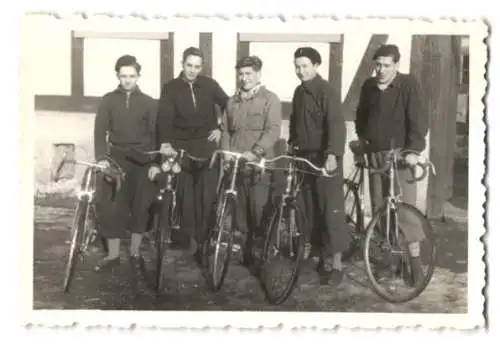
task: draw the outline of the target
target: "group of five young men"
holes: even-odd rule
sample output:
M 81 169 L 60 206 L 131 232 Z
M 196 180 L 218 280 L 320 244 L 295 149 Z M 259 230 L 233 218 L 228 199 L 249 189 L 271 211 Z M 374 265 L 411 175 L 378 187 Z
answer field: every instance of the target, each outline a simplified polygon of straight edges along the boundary
M 146 150 L 161 149 L 164 153 L 173 153 L 182 148 L 194 156 L 209 158 L 218 147 L 243 153 L 247 160 L 272 157 L 281 132 L 282 108 L 278 96 L 261 83 L 262 61 L 256 56 L 245 56 L 236 63 L 239 85 L 235 94 L 230 98 L 213 78 L 202 76 L 203 55 L 200 49 L 192 47 L 184 51 L 180 76 L 164 84 L 158 106 L 152 98 L 142 92 L 136 84 L 142 68 L 134 56 L 126 55 L 117 60 L 115 70 L 120 83 L 117 89 L 104 96 L 96 116 L 94 137 L 96 158 L 106 154 L 118 163 L 127 174 L 121 190 L 116 192 L 111 185 L 104 182 L 97 205 L 100 231 L 108 242 L 108 254 L 95 266 L 95 271 L 106 271 L 120 263 L 120 239 L 131 231 L 130 260 L 134 267 L 139 268 L 142 260 L 139 249 L 149 216 L 148 210 L 157 187 L 153 181 L 161 169 L 146 157 L 115 149 L 107 143 Z M 328 276 L 332 285 L 338 285 L 343 279 L 342 254 L 349 246 L 350 236 L 345 220 L 343 197 L 343 158 L 346 141 L 346 128 L 341 109 L 340 93 L 317 73 L 322 60 L 318 51 L 310 47 L 300 47 L 294 53 L 295 72 L 300 81 L 293 95 L 288 144 L 297 154 L 330 171 L 336 171 L 334 177 L 306 177 L 301 194 L 309 221 L 310 237 L 313 248 L 321 250 L 319 270 Z M 427 128 L 426 115 L 421 112 L 418 85 L 412 77 L 398 72 L 399 50 L 395 45 L 382 45 L 374 55 L 376 76 L 367 79 L 362 88 L 356 121 L 356 130 L 360 139 L 374 148 L 368 158 L 374 165 L 380 164 L 392 138 L 398 148 L 424 149 Z M 205 235 L 215 196 L 218 172 L 201 163 L 189 162 L 178 177 L 182 215 L 182 229 L 189 233 L 193 250 L 198 253 Z M 245 233 L 261 230 L 263 209 L 269 201 L 273 186 L 272 177 L 258 177 L 249 173 L 244 176 L 239 192 L 237 225 L 238 231 Z M 372 179 L 372 206 L 377 207 L 387 192 L 386 181 Z M 408 236 L 412 261 L 419 268 L 419 231 L 413 231 Z M 414 155 L 406 155 L 407 164 L 415 164 L 418 158 Z M 412 198 L 407 186 L 403 183 L 403 193 Z M 102 159 L 101 164 L 110 164 L 108 160 Z M 417 280 L 422 269 L 416 269 Z

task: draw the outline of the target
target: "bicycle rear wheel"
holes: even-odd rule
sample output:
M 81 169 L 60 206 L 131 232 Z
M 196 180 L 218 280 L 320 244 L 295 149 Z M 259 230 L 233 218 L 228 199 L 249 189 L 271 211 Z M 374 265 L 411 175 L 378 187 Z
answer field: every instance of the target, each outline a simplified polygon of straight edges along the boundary
M 391 303 L 402 303 L 413 299 L 420 295 L 429 283 L 434 273 L 436 254 L 435 238 L 430 224 L 426 217 L 414 206 L 404 203 L 398 203 L 395 210 L 390 210 L 389 217 L 384 216 L 388 213 L 384 206 L 375 215 L 369 226 L 367 231 L 364 249 L 365 268 L 374 291 L 380 296 Z M 417 226 L 424 231 L 425 238 L 419 242 L 420 261 L 418 266 L 413 265 L 409 249 L 409 244 L 405 237 L 399 217 L 404 212 L 407 218 L 411 220 L 411 224 Z M 413 281 L 414 274 L 416 269 L 421 270 L 420 280 Z M 389 224 L 389 239 L 386 234 L 386 217 Z
M 65 293 L 68 292 L 71 284 L 77 262 L 80 255 L 82 254 L 81 247 L 83 243 L 89 209 L 88 197 L 84 197 L 78 201 L 75 210 L 71 231 L 71 239 L 69 251 L 64 274 L 63 288 Z
M 207 238 L 204 242 L 202 252 L 204 265 L 208 272 L 208 279 L 210 287 L 214 291 L 220 290 L 228 271 L 233 245 L 234 220 L 235 202 L 233 198 L 224 195 L 217 206 L 215 224 L 209 231 Z
M 284 303 L 292 293 L 298 279 L 300 272 L 300 263 L 304 255 L 305 245 L 305 240 L 304 235 L 301 231 L 301 215 L 300 210 L 293 203 L 287 203 L 284 205 L 281 204 L 275 207 L 267 230 L 267 234 L 264 246 L 261 273 L 261 280 L 266 297 L 271 304 L 278 305 Z
M 349 261 L 360 249 L 360 242 L 363 236 L 364 223 L 358 188 L 354 181 L 348 179 L 344 179 L 344 203 L 345 207 L 346 223 L 350 232 L 351 238 L 351 242 L 347 251 L 343 253 L 342 261 Z

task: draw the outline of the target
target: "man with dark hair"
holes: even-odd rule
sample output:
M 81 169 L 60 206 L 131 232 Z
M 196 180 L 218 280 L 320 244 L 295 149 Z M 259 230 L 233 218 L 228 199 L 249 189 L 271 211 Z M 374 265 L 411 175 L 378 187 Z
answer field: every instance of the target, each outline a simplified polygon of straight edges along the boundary
M 376 76 L 367 79 L 362 87 L 355 123 L 357 135 L 365 145 L 371 166 L 376 169 L 381 168 L 384 164 L 387 151 L 392 147 L 398 149 L 408 149 L 420 152 L 425 148 L 425 137 L 428 129 L 427 114 L 423 114 L 419 86 L 416 80 L 411 75 L 398 73 L 400 54 L 397 45 L 383 45 L 373 54 Z M 423 274 L 420 257 L 420 241 L 426 237 L 419 225 L 412 224 L 411 219 L 407 219 L 406 214 L 400 214 L 400 221 L 401 227 L 409 244 L 412 267 L 412 284 L 423 278 Z M 403 200 L 411 204 L 415 204 L 416 196 L 416 186 L 407 182 L 411 177 L 407 167 L 415 166 L 419 159 L 418 155 L 411 153 L 406 155 L 404 159 L 406 166 L 397 171 Z M 384 198 L 388 194 L 389 183 L 388 178 L 373 174 L 370 178 L 370 190 L 373 211 L 377 209 L 383 204 Z
M 221 129 L 216 110 L 216 105 L 223 111 L 227 106 L 228 96 L 214 79 L 200 75 L 203 63 L 203 55 L 200 49 L 193 47 L 184 50 L 182 64 L 183 69 L 178 77 L 170 81 L 163 87 L 160 99 L 157 126 L 159 146 L 163 152 L 172 154 L 179 149 L 183 149 L 193 156 L 209 158 L 217 147 L 221 136 Z M 215 188 L 217 180 L 217 170 L 208 168 L 206 164 L 192 162 L 185 166 L 179 177 L 179 186 L 182 215 L 182 227 L 188 230 L 191 240 L 191 250 L 198 250 L 204 238 L 210 209 L 215 199 Z M 153 166 L 151 174 L 152 177 L 159 172 L 159 168 Z
M 280 136 L 281 124 L 281 104 L 277 95 L 266 88 L 261 82 L 262 60 L 256 56 L 247 56 L 238 61 L 236 67 L 239 83 L 239 87 L 235 94 L 229 100 L 226 113 L 223 120 L 224 128 L 222 135 L 221 145 L 223 149 L 244 153 L 245 158 L 251 162 L 263 157 L 269 158 L 274 156 L 274 147 Z M 246 170 L 239 184 L 237 218 L 237 230 L 247 237 L 247 244 L 251 245 L 253 236 L 261 231 L 263 210 L 269 198 L 271 179 L 269 175 L 260 176 L 252 170 Z M 245 248 L 246 255 L 250 248 Z M 251 257 L 245 256 L 245 260 Z
M 155 186 L 148 179 L 149 159 L 118 148 L 114 148 L 113 145 L 131 147 L 143 150 L 152 150 L 155 146 L 155 123 L 157 112 L 154 100 L 149 96 L 141 92 L 137 84 L 141 70 L 141 66 L 134 56 L 124 55 L 117 60 L 115 67 L 119 85 L 115 90 L 105 95 L 100 104 L 96 115 L 94 130 L 95 157 L 102 160 L 98 163 L 109 166 L 109 158 L 116 162 L 124 171 L 126 175 L 120 190 L 115 190 L 109 181 L 104 181 L 98 190 L 97 205 L 97 215 L 101 235 L 107 239 L 108 245 L 108 255 L 95 266 L 96 271 L 107 270 L 119 264 L 120 241 L 126 234 L 127 229 L 131 231 L 130 256 L 131 261 L 136 269 L 140 268 L 142 258 L 139 251 L 143 233 L 146 229 L 148 217 L 148 209 L 153 199 Z
M 347 250 L 350 239 L 348 229 L 345 223 L 343 196 L 343 172 L 342 165 L 346 136 L 345 122 L 341 112 L 340 93 L 318 74 L 317 70 L 321 62 L 321 56 L 318 51 L 310 47 L 301 47 L 295 51 L 294 60 L 296 73 L 301 83 L 295 90 L 292 102 L 292 113 L 290 119 L 289 143 L 299 156 L 306 158 L 314 164 L 320 166 L 324 166 L 326 170 L 335 174 L 333 177 L 318 177 L 311 175 L 305 176 L 301 194 L 306 211 L 307 220 L 312 223 L 307 229 L 312 229 L 311 238 L 313 249 L 322 247 L 322 251 L 318 269 L 322 278 L 328 278 L 328 282 L 334 285 L 340 284 L 343 278 L 342 253 Z

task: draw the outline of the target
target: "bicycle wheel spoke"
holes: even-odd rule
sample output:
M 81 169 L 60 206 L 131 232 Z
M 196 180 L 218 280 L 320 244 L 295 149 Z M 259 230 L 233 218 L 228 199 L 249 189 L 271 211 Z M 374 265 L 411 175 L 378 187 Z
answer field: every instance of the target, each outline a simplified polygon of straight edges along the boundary
M 381 216 L 376 217 L 377 222 L 369 228 L 365 245 L 365 262 L 369 278 L 375 291 L 385 299 L 394 303 L 407 301 L 416 297 L 423 291 L 430 280 L 434 269 L 435 251 L 434 240 L 431 227 L 427 220 L 414 208 L 405 204 L 397 204 L 398 211 L 391 213 L 388 222 Z M 399 221 L 401 210 L 408 213 L 419 222 L 414 223 L 412 227 L 408 227 L 407 217 L 404 222 Z M 419 241 L 408 242 L 407 237 L 415 238 L 416 229 L 422 229 L 424 234 L 423 239 Z M 389 236 L 385 233 L 388 225 Z

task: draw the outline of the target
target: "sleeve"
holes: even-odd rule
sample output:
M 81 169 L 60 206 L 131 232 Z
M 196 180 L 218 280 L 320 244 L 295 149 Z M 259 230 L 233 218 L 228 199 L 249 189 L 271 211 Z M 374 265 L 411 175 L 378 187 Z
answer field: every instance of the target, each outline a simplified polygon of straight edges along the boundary
M 260 137 L 252 149 L 252 152 L 259 156 L 263 156 L 267 151 L 274 147 L 280 136 L 281 128 L 281 116 L 282 110 L 281 103 L 279 99 L 276 95 L 272 94 L 268 100 L 264 110 L 265 114 L 265 118 L 264 127 Z
M 156 140 L 158 148 L 162 143 L 172 143 L 172 132 L 173 122 L 175 114 L 175 110 L 174 101 L 172 93 L 167 91 L 168 84 L 165 84 L 161 92 L 161 93 L 158 105 L 158 111 L 156 123 L 157 128 L 156 133 L 157 138 Z
M 109 101 L 105 95 L 101 101 L 98 108 L 95 119 L 94 128 L 94 152 L 96 159 L 101 156 L 106 155 L 108 147 L 107 142 L 107 136 L 110 129 L 110 121 L 111 117 L 110 110 Z
M 288 145 L 290 145 L 294 146 L 295 144 L 296 137 L 296 133 L 295 129 L 296 123 L 295 109 L 296 99 L 297 89 L 296 89 L 293 96 L 292 101 L 292 111 L 290 115 L 289 122 L 288 130 L 289 132 L 288 141 Z
M 227 105 L 229 98 L 229 97 L 217 82 L 214 79 L 214 101 L 219 107 L 222 114 L 226 109 Z
M 358 138 L 363 139 L 365 138 L 365 133 L 368 115 L 368 106 L 367 94 L 366 90 L 368 81 L 365 81 L 361 89 L 359 101 L 356 112 L 355 124 L 355 128 Z
M 326 127 L 328 139 L 327 140 L 327 147 L 324 154 L 333 155 L 340 157 L 344 155 L 346 137 L 346 130 L 345 121 L 342 112 L 340 97 L 340 93 L 335 90 L 331 87 L 326 87 L 323 96 L 323 104 L 326 114 Z
M 405 148 L 421 152 L 425 147 L 425 138 L 428 131 L 428 121 L 427 114 L 424 113 L 422 107 L 422 103 L 420 87 L 415 79 L 409 78 L 408 95 L 406 107 L 407 127 L 406 132 L 407 134 Z
M 228 130 L 228 119 L 227 110 L 222 113 L 221 120 L 221 132 L 222 130 L 221 137 L 221 149 L 226 150 L 230 150 L 230 134 Z

